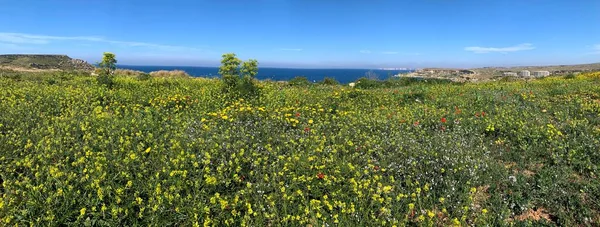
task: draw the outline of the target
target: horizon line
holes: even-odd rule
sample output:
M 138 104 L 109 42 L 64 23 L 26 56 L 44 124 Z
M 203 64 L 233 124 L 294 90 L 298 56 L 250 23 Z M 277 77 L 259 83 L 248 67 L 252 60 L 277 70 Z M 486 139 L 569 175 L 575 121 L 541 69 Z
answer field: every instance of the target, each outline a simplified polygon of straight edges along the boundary
M 283 67 L 275 66 L 264 66 L 258 68 L 264 68 L 287 69 L 359 69 L 370 70 L 393 71 L 402 71 L 413 70 L 417 68 L 403 67 L 390 67 L 368 68 L 363 68 L 361 67 L 357 68 L 335 67 L 287 67 L 281 66 Z M 126 66 L 149 67 L 189 67 L 210 68 L 219 68 L 219 66 L 210 66 L 188 65 L 149 65 L 129 64 L 117 64 L 117 68 L 119 66 Z M 385 68 L 406 68 L 406 70 L 387 69 Z

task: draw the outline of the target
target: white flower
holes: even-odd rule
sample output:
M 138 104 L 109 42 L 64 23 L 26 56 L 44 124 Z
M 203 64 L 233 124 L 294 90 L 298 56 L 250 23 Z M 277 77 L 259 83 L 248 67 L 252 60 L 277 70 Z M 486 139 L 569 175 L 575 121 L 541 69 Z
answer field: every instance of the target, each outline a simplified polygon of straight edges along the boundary
M 355 85 L 355 83 L 353 82 L 351 83 L 349 83 L 350 88 L 351 87 L 354 87 Z

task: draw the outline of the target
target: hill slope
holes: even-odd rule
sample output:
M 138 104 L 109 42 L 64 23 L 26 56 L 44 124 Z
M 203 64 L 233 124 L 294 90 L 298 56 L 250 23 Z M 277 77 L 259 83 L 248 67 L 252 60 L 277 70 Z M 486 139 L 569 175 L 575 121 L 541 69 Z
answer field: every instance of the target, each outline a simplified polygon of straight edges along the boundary
M 92 71 L 95 67 L 85 61 L 78 59 L 73 59 L 65 55 L 44 55 L 12 54 L 10 55 L 0 55 L 0 67 L 7 68 L 17 69 L 38 70 L 77 70 Z

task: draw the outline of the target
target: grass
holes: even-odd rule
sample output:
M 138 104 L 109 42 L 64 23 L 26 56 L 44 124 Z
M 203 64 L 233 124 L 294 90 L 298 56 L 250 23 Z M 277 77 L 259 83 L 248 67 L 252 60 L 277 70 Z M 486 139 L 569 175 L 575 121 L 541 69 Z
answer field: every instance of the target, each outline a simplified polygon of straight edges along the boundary
M 93 77 L 74 75 L 0 77 L 0 225 L 107 225 L 111 226 L 152 225 L 316 226 L 324 224 L 346 226 L 441 225 L 529 225 L 596 226 L 600 224 L 600 140 L 600 73 L 586 73 L 569 78 L 551 77 L 542 80 L 465 84 L 417 82 L 362 89 L 338 85 L 288 86 L 280 83 L 260 82 L 261 95 L 252 99 L 233 100 L 221 92 L 221 81 L 213 79 L 169 78 L 137 79 L 133 77 L 117 77 L 113 89 L 99 86 Z

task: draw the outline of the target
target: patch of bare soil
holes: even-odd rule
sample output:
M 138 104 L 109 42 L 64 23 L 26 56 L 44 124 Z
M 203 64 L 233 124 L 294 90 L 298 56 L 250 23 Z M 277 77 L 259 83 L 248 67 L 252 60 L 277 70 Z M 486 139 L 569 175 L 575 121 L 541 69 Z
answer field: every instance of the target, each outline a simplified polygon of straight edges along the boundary
M 540 207 L 540 208 L 531 209 L 524 213 L 515 217 L 514 219 L 516 220 L 523 221 L 528 219 L 536 221 L 539 221 L 540 219 L 544 219 L 548 221 L 551 221 L 550 215 L 545 209 Z

